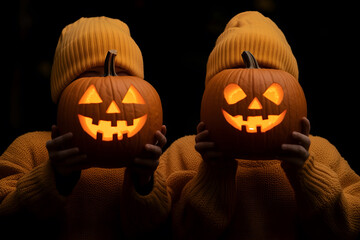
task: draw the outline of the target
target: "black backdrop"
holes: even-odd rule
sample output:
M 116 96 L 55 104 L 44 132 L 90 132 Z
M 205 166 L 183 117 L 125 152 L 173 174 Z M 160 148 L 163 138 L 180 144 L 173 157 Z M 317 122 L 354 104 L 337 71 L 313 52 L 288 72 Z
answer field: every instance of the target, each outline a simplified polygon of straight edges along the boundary
M 132 36 L 142 51 L 144 61 L 145 77 L 157 90 L 162 100 L 164 115 L 164 122 L 168 128 L 168 145 L 179 137 L 195 133 L 199 117 L 200 104 L 203 91 L 207 58 L 215 43 L 216 39 L 223 30 L 227 22 L 237 13 L 248 10 L 258 10 L 275 21 L 284 33 L 298 62 L 300 74 L 299 80 L 305 92 L 308 103 L 308 114 L 312 127 L 311 134 L 325 137 L 334 144 L 356 172 L 360 174 L 360 162 L 356 153 L 359 143 L 358 137 L 360 133 L 358 122 L 359 89 L 357 72 L 358 68 L 359 42 L 358 26 L 360 22 L 355 11 L 356 6 L 344 1 L 327 1 L 323 3 L 319 1 L 256 0 L 246 1 L 220 1 L 216 3 L 189 1 L 113 1 L 101 0 L 94 4 L 89 1 L 39 1 L 22 0 L 9 2 L 2 10 L 2 73 L 0 101 L 1 112 L 0 125 L 0 151 L 3 152 L 16 137 L 30 131 L 49 130 L 56 118 L 56 105 L 51 102 L 49 79 L 53 55 L 62 28 L 82 17 L 99 16 L 103 15 L 120 19 L 128 24 Z

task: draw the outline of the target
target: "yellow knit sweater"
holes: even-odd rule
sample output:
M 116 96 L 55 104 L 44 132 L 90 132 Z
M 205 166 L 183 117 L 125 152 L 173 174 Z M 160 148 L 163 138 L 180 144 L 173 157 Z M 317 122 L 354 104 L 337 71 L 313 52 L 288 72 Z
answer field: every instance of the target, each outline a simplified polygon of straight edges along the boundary
M 323 138 L 311 136 L 310 156 L 302 170 L 296 174 L 290 166 L 282 166 L 281 161 L 258 161 L 238 160 L 227 164 L 209 165 L 203 162 L 201 156 L 194 150 L 195 136 L 187 136 L 179 139 L 172 144 L 160 158 L 160 165 L 155 173 L 153 190 L 149 195 L 141 196 L 134 189 L 128 173 L 125 169 L 105 169 L 93 168 L 83 171 L 80 179 L 70 197 L 61 196 L 56 189 L 55 181 L 48 159 L 48 154 L 44 144 L 50 139 L 50 132 L 36 132 L 23 135 L 14 141 L 0 158 L 0 226 L 6 226 L 14 236 L 20 233 L 33 234 L 38 237 L 41 232 L 49 239 L 56 239 L 56 230 L 61 233 L 57 236 L 66 239 L 112 239 L 124 235 L 133 236 L 137 233 L 147 233 L 159 227 L 166 219 L 172 204 L 172 231 L 176 239 L 293 239 L 299 236 L 309 239 L 351 239 L 356 237 L 360 230 L 360 178 L 340 155 L 334 146 Z
M 282 166 L 281 160 L 259 161 L 239 160 L 225 164 L 210 165 L 203 162 L 200 154 L 194 150 L 195 136 L 186 136 L 175 141 L 161 157 L 158 171 L 165 177 L 172 200 L 172 225 L 175 238 L 185 239 L 293 239 L 300 236 L 306 239 L 351 239 L 358 235 L 360 230 L 360 178 L 340 155 L 335 147 L 323 138 L 311 136 L 310 156 L 302 169 L 297 173 L 289 166 Z
M 50 132 L 31 132 L 17 138 L 0 157 L 0 227 L 2 231 L 0 238 L 4 231 L 12 237 L 34 236 L 37 240 L 40 236 L 46 239 L 117 239 L 126 235 L 133 237 L 153 231 L 169 215 L 170 205 L 167 195 L 166 186 L 157 172 L 154 177 L 155 181 L 153 191 L 145 196 L 139 195 L 135 190 L 129 175 L 125 168 L 119 169 L 110 169 L 92 168 L 82 171 L 81 176 L 71 195 L 67 197 L 60 195 L 56 188 L 54 175 L 48 160 L 48 154 L 45 143 L 52 138 Z

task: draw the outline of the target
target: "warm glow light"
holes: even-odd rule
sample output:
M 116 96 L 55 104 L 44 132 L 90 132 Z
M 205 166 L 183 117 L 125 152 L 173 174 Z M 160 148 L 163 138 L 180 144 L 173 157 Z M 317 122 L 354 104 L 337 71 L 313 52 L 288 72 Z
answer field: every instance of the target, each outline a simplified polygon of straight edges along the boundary
M 225 89 L 224 90 L 224 97 L 228 104 L 234 104 L 242 100 L 247 96 L 240 86 L 239 86 L 236 84 L 230 83 L 232 84 L 227 85 Z
M 248 108 L 249 109 L 262 109 L 262 106 L 258 99 L 257 100 L 256 96 L 250 104 Z
M 145 104 L 145 102 L 143 98 L 136 88 L 132 85 L 131 85 L 126 94 L 122 102 L 123 103 L 143 104 Z
M 112 141 L 115 133 L 117 136 L 117 140 L 122 140 L 124 134 L 127 134 L 127 137 L 130 138 L 139 132 L 145 124 L 147 118 L 147 114 L 141 117 L 137 118 L 133 120 L 133 125 L 128 126 L 126 120 L 118 120 L 116 126 L 111 126 L 111 121 L 99 120 L 98 125 L 92 123 L 93 119 L 89 117 L 86 117 L 82 115 L 78 114 L 78 117 L 81 125 L 85 132 L 90 135 L 93 139 L 97 140 L 97 134 L 98 132 L 102 134 L 102 141 Z
M 96 140 L 99 132 L 102 136 L 102 141 L 111 141 L 117 138 L 117 140 L 122 140 L 124 134 L 127 134 L 127 137 L 130 138 L 139 132 L 145 124 L 147 118 L 147 114 L 141 117 L 137 118 L 133 120 L 133 125 L 128 126 L 126 120 L 116 120 L 116 126 L 112 126 L 112 121 L 100 120 L 98 121 L 98 125 L 93 124 L 93 119 L 82 115 L 78 114 L 78 116 L 81 126 L 86 133 Z M 101 103 L 103 102 L 96 89 L 94 85 L 91 85 L 85 92 L 79 101 L 79 104 L 84 104 Z M 146 104 L 143 98 L 136 88 L 132 84 L 126 93 L 122 103 L 141 104 Z M 116 113 L 122 112 L 114 100 L 110 104 L 105 113 L 111 114 Z
M 101 103 L 103 102 L 96 89 L 94 85 L 90 85 L 89 87 L 80 99 L 78 104 L 86 104 L 97 103 Z
M 282 102 L 284 94 L 282 87 L 277 83 L 273 83 L 265 92 L 263 95 L 265 97 L 277 105 L 278 105 Z
M 262 133 L 266 132 L 271 129 L 280 124 L 283 120 L 286 114 L 286 110 L 285 110 L 279 115 L 268 115 L 268 119 L 263 119 L 262 116 L 248 116 L 247 121 L 243 120 L 243 115 L 232 116 L 224 110 L 222 110 L 222 112 L 227 122 L 234 127 L 239 130 L 242 131 L 243 126 L 246 126 L 246 132 L 251 133 L 255 133 L 257 132 L 257 128 L 260 127 Z
M 118 106 L 115 102 L 114 100 L 113 100 L 106 111 L 106 113 L 110 114 L 111 113 L 119 113 L 121 112 Z

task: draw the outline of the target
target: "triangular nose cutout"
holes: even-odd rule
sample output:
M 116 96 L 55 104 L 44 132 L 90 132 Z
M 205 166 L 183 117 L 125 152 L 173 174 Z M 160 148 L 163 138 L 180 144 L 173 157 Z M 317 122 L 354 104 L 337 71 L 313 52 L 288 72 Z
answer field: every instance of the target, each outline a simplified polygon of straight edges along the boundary
M 106 113 L 120 113 L 120 110 L 118 106 L 115 102 L 114 100 L 113 100 L 106 111 Z
M 258 99 L 257 100 L 256 96 L 250 104 L 248 108 L 249 109 L 262 109 L 262 106 Z

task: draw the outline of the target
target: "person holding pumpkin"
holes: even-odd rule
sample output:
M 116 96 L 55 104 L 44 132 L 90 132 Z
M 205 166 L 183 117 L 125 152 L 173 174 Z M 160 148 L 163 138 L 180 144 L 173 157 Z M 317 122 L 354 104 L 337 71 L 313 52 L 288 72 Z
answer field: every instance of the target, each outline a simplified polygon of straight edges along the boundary
M 155 89 L 153 95 L 158 101 L 157 129 L 150 129 L 153 135 L 139 148 L 143 150 L 125 164 L 120 154 L 114 157 L 113 162 L 102 163 L 94 161 L 77 146 L 74 132 L 67 132 L 54 124 L 50 132 L 31 132 L 17 138 L 0 157 L 0 225 L 6 224 L 11 236 L 16 238 L 17 234 L 35 232 L 35 236 L 43 236 L 47 239 L 63 238 L 68 239 L 114 239 L 125 235 L 142 234 L 150 232 L 166 219 L 170 210 L 170 203 L 162 202 L 165 210 L 149 213 L 141 210 L 149 208 L 156 203 L 157 195 L 166 191 L 166 186 L 153 179 L 159 178 L 154 172 L 166 141 L 166 127 L 162 125 L 161 104 Z M 132 82 L 127 85 L 130 92 L 126 100 L 130 103 L 138 99 L 147 100 L 146 96 L 137 95 L 140 91 L 136 82 L 143 81 L 143 61 L 140 49 L 131 37 L 128 26 L 122 21 L 105 17 L 96 17 L 92 18 L 83 18 L 63 28 L 56 50 L 51 75 L 51 94 L 54 102 L 59 103 L 68 87 L 76 82 L 86 82 L 96 77 L 111 79 L 101 83 L 103 88 L 110 82 L 114 83 L 124 80 Z M 126 125 L 121 126 L 128 129 L 121 131 L 119 126 L 112 125 L 119 142 L 127 133 L 127 139 L 146 127 L 151 118 L 148 112 L 145 126 L 135 132 Z M 120 114 L 120 109 L 114 99 L 108 107 L 108 115 Z M 89 101 L 97 97 L 105 99 L 103 92 L 95 93 L 96 89 L 85 99 Z M 105 55 L 112 49 L 117 51 L 110 51 L 112 58 L 107 57 L 104 68 Z M 105 89 L 104 94 L 109 94 L 113 89 Z M 107 76 L 106 69 L 111 72 L 111 76 Z M 97 86 L 95 82 L 89 88 Z M 113 99 L 120 97 L 114 94 Z M 105 132 L 101 138 L 105 138 Z
M 202 110 L 220 106 L 224 109 L 217 109 L 219 116 L 213 116 L 218 125 L 211 126 L 211 117 L 208 112 L 202 113 L 202 120 L 197 127 L 197 135 L 185 136 L 173 142 L 160 158 L 160 163 L 156 172 L 165 179 L 154 179 L 166 183 L 169 194 L 163 193 L 162 198 L 165 203 L 172 201 L 172 230 L 175 239 L 298 239 L 355 239 L 360 233 L 360 177 L 353 171 L 334 146 L 323 138 L 310 135 L 310 123 L 306 116 L 306 108 L 301 87 L 295 96 L 300 103 L 294 102 L 301 109 L 289 108 L 287 92 L 298 89 L 298 69 L 296 60 L 284 35 L 275 23 L 258 12 L 243 12 L 233 17 L 217 40 L 215 46 L 208 59 Z M 224 138 L 231 137 L 232 141 L 239 142 L 235 137 L 228 135 L 230 130 L 249 136 L 250 144 L 243 142 L 249 149 L 238 146 L 247 157 L 242 159 L 231 141 L 227 141 L 228 146 L 219 144 Z M 277 129 L 281 129 L 279 134 L 289 133 L 287 140 L 270 151 L 266 146 L 275 146 L 278 141 L 271 142 Z M 246 119 L 234 112 L 241 109 L 234 104 L 245 104 L 247 110 L 261 116 L 247 116 Z M 204 106 L 205 95 L 212 83 L 214 87 L 209 94 L 213 101 L 205 102 L 211 106 Z M 255 142 L 261 147 L 265 145 L 266 151 L 255 152 Z M 164 210 L 164 206 L 160 202 L 158 208 Z M 252 134 L 257 134 L 258 139 L 254 138 Z M 268 138 L 262 137 L 269 133 Z M 304 115 L 297 115 L 296 111 Z

